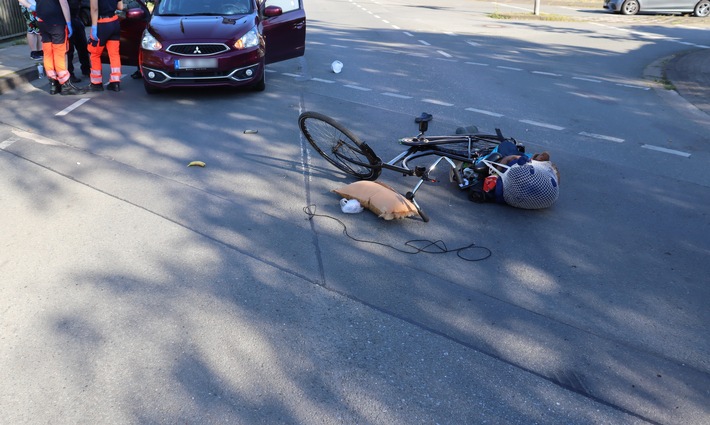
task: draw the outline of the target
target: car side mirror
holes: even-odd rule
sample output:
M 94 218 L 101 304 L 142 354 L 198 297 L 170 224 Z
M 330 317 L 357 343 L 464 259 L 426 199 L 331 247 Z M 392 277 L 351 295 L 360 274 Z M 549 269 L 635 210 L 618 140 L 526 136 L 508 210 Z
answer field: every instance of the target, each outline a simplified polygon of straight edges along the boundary
M 264 16 L 269 17 L 273 17 L 280 16 L 283 12 L 281 7 L 271 5 L 273 6 L 267 6 L 264 10 Z
M 128 9 L 126 12 L 126 18 L 129 19 L 134 19 L 141 20 L 145 18 L 145 13 L 143 9 L 139 8 L 134 8 L 132 9 Z

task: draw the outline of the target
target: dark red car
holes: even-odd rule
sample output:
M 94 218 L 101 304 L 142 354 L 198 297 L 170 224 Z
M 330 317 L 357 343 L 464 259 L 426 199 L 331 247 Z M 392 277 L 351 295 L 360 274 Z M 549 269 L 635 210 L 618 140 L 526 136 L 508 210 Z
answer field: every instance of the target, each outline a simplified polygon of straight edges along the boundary
M 303 56 L 305 47 L 306 18 L 301 0 L 155 0 L 151 13 L 144 0 L 125 1 L 128 7 L 125 18 L 121 22 L 121 59 L 123 65 L 139 65 L 142 72 L 146 92 L 151 93 L 175 87 L 234 86 L 248 86 L 260 91 L 265 89 L 265 64 Z

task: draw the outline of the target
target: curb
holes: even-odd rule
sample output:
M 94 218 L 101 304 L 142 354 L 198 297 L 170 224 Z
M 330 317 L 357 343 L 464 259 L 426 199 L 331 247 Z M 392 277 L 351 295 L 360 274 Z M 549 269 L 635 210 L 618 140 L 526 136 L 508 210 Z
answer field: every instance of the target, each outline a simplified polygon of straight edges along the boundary
M 0 78 L 0 96 L 14 90 L 19 86 L 38 79 L 38 71 L 36 67 L 29 67 L 9 74 Z
M 675 88 L 669 89 L 665 87 L 662 81 L 668 81 L 673 84 L 666 76 L 666 67 L 679 57 L 689 53 L 680 53 L 665 57 L 656 60 L 650 64 L 644 69 L 643 78 L 648 81 L 653 90 L 668 104 L 673 108 L 700 124 L 710 128 L 710 115 L 705 112 L 684 98 Z

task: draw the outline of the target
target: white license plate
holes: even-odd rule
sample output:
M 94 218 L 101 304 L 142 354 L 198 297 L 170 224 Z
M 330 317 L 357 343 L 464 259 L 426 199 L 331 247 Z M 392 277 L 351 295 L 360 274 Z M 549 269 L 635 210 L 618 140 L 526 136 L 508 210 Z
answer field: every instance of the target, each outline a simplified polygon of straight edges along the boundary
M 217 58 L 201 58 L 197 59 L 185 59 L 175 60 L 175 69 L 210 69 L 217 68 L 218 64 Z

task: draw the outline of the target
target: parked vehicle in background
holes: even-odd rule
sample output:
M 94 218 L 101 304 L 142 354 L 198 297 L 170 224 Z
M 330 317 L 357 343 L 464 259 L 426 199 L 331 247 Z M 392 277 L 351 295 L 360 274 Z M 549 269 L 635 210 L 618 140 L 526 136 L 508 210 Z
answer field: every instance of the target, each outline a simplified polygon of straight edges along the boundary
M 686 13 L 692 13 L 698 17 L 706 17 L 710 15 L 710 0 L 605 0 L 603 7 L 616 13 L 621 13 L 625 15 L 634 15 L 638 13 L 663 13 L 667 14 Z
M 271 63 L 302 56 L 305 48 L 306 17 L 301 0 L 164 0 L 156 1 L 151 14 L 144 0 L 131 0 L 125 18 L 121 20 L 121 59 L 123 65 L 138 65 L 142 72 L 146 92 L 150 94 L 174 87 L 243 86 L 259 91 L 265 88 L 265 65 Z

